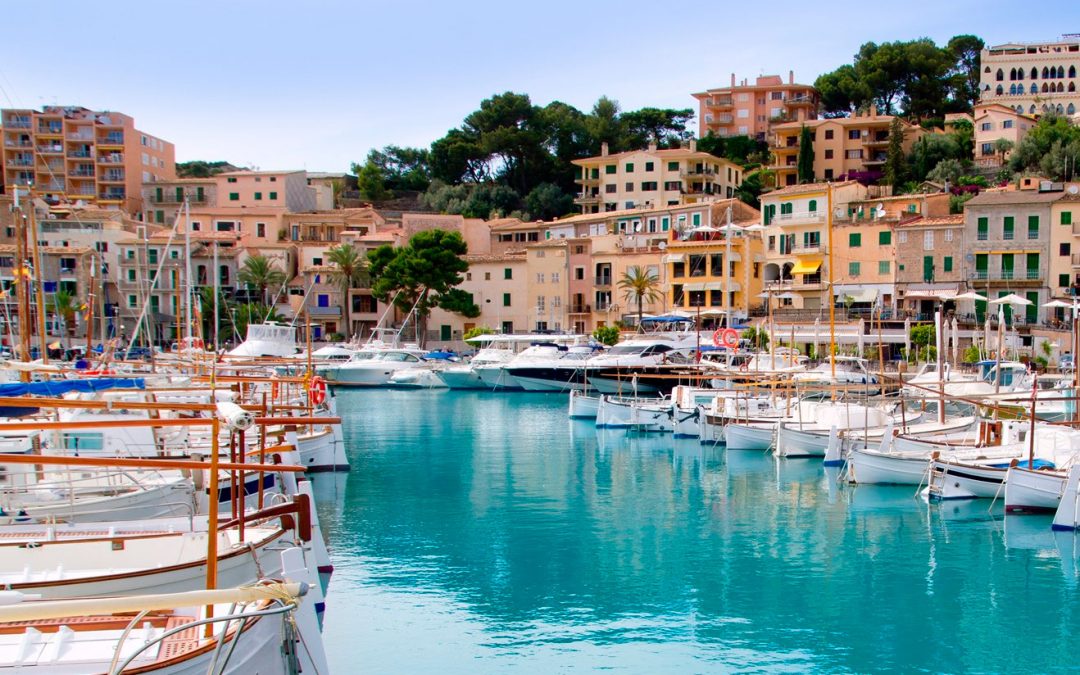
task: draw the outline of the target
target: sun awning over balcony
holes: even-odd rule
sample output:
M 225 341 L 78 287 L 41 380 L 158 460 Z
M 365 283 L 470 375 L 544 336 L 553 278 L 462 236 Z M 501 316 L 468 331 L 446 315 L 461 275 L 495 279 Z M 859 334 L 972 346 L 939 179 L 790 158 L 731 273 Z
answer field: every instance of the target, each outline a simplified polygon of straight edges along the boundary
M 796 261 L 791 271 L 792 274 L 815 274 L 820 268 L 823 261 L 821 258 L 810 258 Z
M 685 254 L 668 254 L 662 257 L 662 264 L 667 264 L 684 262 L 685 258 Z

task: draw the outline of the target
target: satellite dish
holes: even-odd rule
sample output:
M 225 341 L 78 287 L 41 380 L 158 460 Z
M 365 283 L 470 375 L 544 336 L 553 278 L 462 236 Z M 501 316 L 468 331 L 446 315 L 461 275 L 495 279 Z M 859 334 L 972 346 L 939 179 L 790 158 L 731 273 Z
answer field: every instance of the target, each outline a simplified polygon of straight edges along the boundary
M 666 242 L 662 241 L 660 242 L 659 242 L 657 246 L 661 251 L 666 250 L 667 245 Z
M 838 219 L 843 217 L 844 213 L 843 209 L 841 208 L 838 208 L 834 209 L 834 218 Z
M 1080 190 L 1077 185 L 1070 185 L 1067 190 L 1070 194 L 1077 195 Z

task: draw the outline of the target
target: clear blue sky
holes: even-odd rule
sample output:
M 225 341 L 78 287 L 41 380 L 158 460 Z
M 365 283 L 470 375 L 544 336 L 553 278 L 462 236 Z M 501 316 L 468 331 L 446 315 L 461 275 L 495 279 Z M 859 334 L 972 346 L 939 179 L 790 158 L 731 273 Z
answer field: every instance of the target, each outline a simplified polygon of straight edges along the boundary
M 989 0 L 913 1 L 886 6 L 865 1 L 742 3 L 754 15 L 726 13 L 724 3 L 601 2 L 554 0 L 539 2 L 472 2 L 293 0 L 227 0 L 184 2 L 108 0 L 99 3 L 39 0 L 4 4 L 0 54 L 0 106 L 38 107 L 55 103 L 116 110 L 133 115 L 141 129 L 176 143 L 178 160 L 220 159 L 265 169 L 346 170 L 352 161 L 361 161 L 370 148 L 388 144 L 428 146 L 493 93 L 510 90 L 527 93 L 537 105 L 559 99 L 587 111 L 601 94 L 617 99 L 626 110 L 644 106 L 693 107 L 691 92 L 727 83 L 733 71 L 741 78 L 795 70 L 797 81 L 807 82 L 849 60 L 863 42 L 930 37 L 942 44 L 955 34 L 972 33 L 992 44 L 1015 40 L 1053 40 L 1063 32 L 1080 32 L 1080 4 L 1070 0 L 1046 6 Z

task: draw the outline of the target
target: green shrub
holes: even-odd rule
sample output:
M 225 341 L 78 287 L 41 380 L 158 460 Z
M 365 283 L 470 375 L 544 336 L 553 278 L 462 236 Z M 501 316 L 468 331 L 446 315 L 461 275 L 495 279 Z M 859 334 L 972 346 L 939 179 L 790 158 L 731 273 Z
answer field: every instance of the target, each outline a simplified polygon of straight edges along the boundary
M 620 336 L 620 332 L 617 326 L 607 325 L 609 326 L 601 326 L 595 329 L 592 335 L 599 342 L 608 346 L 612 346 L 618 343 Z

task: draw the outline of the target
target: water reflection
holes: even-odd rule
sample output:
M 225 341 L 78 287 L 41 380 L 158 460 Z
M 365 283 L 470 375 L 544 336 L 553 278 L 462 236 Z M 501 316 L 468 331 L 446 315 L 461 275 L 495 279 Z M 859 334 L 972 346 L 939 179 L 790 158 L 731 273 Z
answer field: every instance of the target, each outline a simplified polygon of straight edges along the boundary
M 540 672 L 607 667 L 640 672 L 746 669 L 831 670 L 1052 670 L 1072 661 L 1068 635 L 1079 627 L 1074 586 L 1062 583 L 1061 556 L 1044 565 L 1044 549 L 1009 548 L 998 517 L 965 513 L 966 507 L 929 508 L 909 487 L 845 486 L 817 460 L 775 459 L 766 453 L 732 452 L 663 434 L 635 434 L 567 421 L 563 396 L 448 393 L 347 392 L 353 472 L 341 488 L 340 512 L 326 521 L 337 569 L 332 601 L 354 611 L 330 613 L 327 632 L 336 665 L 391 672 L 437 668 L 440 672 L 518 669 Z

